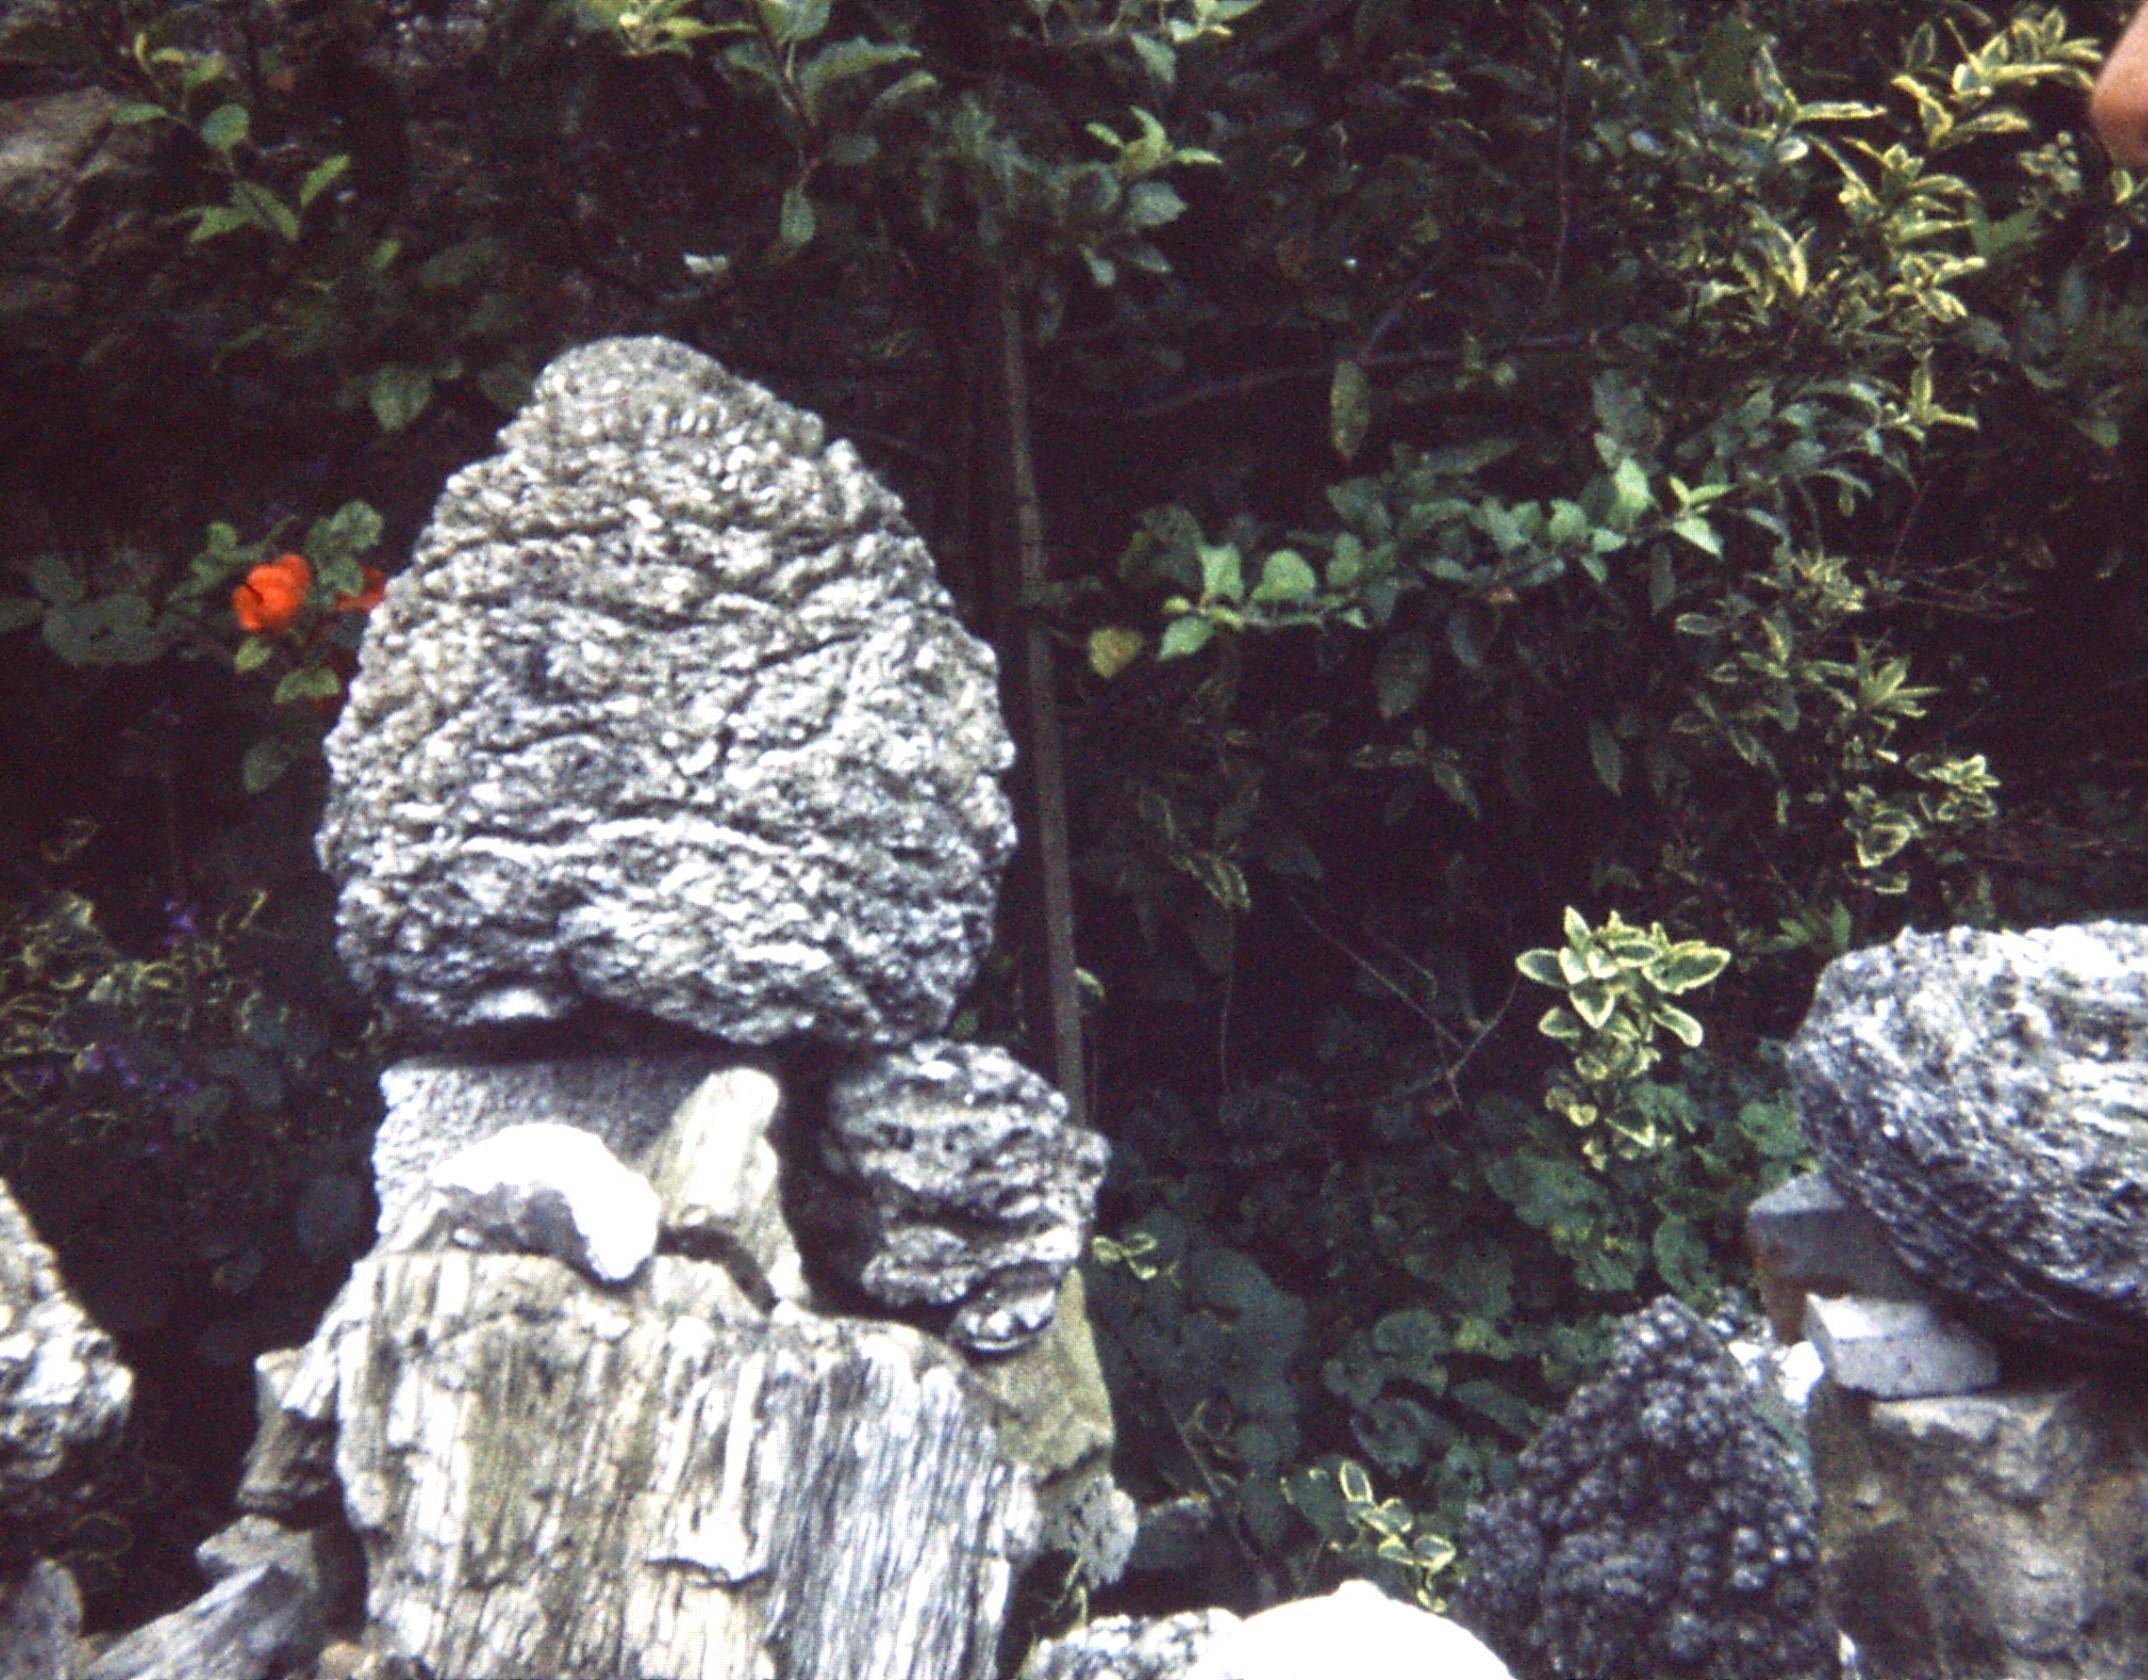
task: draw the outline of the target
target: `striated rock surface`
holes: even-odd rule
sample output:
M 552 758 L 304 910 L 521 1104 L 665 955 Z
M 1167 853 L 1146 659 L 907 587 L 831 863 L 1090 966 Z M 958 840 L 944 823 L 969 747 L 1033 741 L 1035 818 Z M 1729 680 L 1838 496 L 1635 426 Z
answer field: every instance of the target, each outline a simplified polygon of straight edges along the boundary
M 1474 1571 L 1453 1598 L 1453 1616 L 1485 1639 L 1524 1680 L 1607 1680 L 1637 1672 L 1659 1680 L 1789 1680 L 1832 1673 L 1837 1641 L 1821 1605 L 1812 1496 L 1803 1476 L 1758 1409 L 1755 1390 L 1702 1320 L 1667 1295 L 1625 1322 L 1608 1371 L 1582 1389 L 1520 1457 L 1514 1488 L 1472 1511 L 1465 1549 Z
M 452 1041 L 493 1027 L 625 1010 L 744 1044 L 803 1037 L 846 1043 L 894 1043 L 940 1030 L 988 942 L 997 882 L 1015 835 L 998 776 L 1011 762 L 990 649 L 962 629 L 897 501 L 821 423 L 677 342 L 642 338 L 602 340 L 555 359 L 492 456 L 451 478 L 412 559 L 373 616 L 347 708 L 325 744 L 333 779 L 318 848 L 339 889 L 339 946 L 348 967 L 414 1030 Z
M 298 1435 L 331 1428 L 347 1518 L 367 1553 L 370 1632 L 386 1652 L 422 1663 L 441 1680 L 538 1673 L 556 1680 L 823 1680 L 989 1680 L 1009 1589 L 1037 1543 L 1031 1477 L 1001 1453 L 989 1402 L 953 1353 L 909 1328 L 758 1309 L 721 1266 L 661 1254 L 630 1290 L 600 1289 L 551 1259 L 444 1252 L 363 1260 L 294 1371 L 281 1401 Z
M 801 1208 L 820 1228 L 818 1254 L 877 1301 L 895 1308 L 949 1309 L 948 1338 L 972 1350 L 997 1354 L 1028 1344 L 1049 1324 L 1061 1279 L 1084 1251 L 1109 1148 L 1101 1135 L 1068 1124 L 1064 1097 L 998 1047 L 932 1042 L 909 1047 L 863 1064 L 832 1082 L 823 1158 L 829 1179 L 825 1191 L 801 1199 Z
M 2133 1388 L 2079 1375 L 2061 1381 L 1977 1395 L 1879 1402 L 1824 1384 L 1814 1397 L 1809 1426 L 1821 1514 L 1821 1557 L 1829 1598 L 1844 1631 L 1858 1644 L 1865 1680 L 2105 1680 L 2148 1673 L 2148 1430 Z
M 124 1427 L 132 1395 L 132 1375 L 118 1362 L 115 1345 L 68 1296 L 56 1262 L 6 1188 L 0 1183 L 0 1581 L 10 1581 L 64 1541 L 75 1518 L 93 1505 L 97 1484 Z
M 2043 1341 L 2093 1358 L 2137 1360 L 2148 1353 L 2148 926 L 2105 922 L 2005 934 L 1958 929 L 1937 935 L 1903 934 L 1891 945 L 1854 953 L 1829 964 L 1788 1056 L 1805 1130 L 1834 1185 L 1878 1219 L 1894 1249 L 1924 1282 L 1980 1329 Z

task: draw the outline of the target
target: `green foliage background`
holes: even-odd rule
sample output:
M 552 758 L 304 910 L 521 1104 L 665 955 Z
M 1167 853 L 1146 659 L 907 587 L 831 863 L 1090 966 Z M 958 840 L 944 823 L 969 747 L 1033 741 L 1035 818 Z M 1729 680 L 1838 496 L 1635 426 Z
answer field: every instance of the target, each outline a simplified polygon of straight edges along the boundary
M 2084 137 L 2081 97 L 2117 10 L 1874 0 L 1021 0 L 512 0 L 459 38 L 394 0 L 41 0 L 0 37 L 0 95 L 106 94 L 98 163 L 66 225 L 25 223 L 0 324 L 0 682 L 5 682 L 7 1017 L 42 1024 L 4 1046 L 6 1172 L 65 1255 L 86 1242 L 76 1192 L 28 1163 L 79 1147 L 99 1046 L 169 1035 L 297 1057 L 273 1095 L 241 1078 L 200 1182 L 273 1255 L 296 1242 L 295 1125 L 362 1153 L 364 1018 L 328 1004 L 325 911 L 301 860 L 320 794 L 316 741 L 341 678 L 331 640 L 245 640 L 221 604 L 248 564 L 297 545 L 330 595 L 407 549 L 445 472 L 478 454 L 550 354 L 609 331 L 670 332 L 831 418 L 901 490 L 966 609 L 984 616 L 978 327 L 1002 283 L 1020 300 L 1053 587 L 1030 603 L 1060 647 L 1097 1115 L 1118 1146 L 1093 1294 L 1122 1408 L 1122 1475 L 1144 1498 L 1201 1495 L 1217 1520 L 1142 1566 L 1134 1596 L 1240 1602 L 1369 1568 L 1436 1601 L 1460 1512 L 1602 1348 L 1606 1317 L 1665 1287 L 1710 1305 L 1737 1279 L 1742 1206 L 1800 1156 L 1775 1054 L 1825 960 L 1907 926 L 2143 913 L 2147 610 L 2139 532 L 2143 190 Z M 65 1015 L 31 954 L 64 926 L 109 942 L 103 973 L 243 908 L 322 960 L 265 972 L 261 1007 L 328 1023 L 268 1047 L 220 1003 L 179 1030 L 116 983 L 107 1016 Z M 155 1079 L 108 1095 L 99 1138 L 160 1136 L 190 1095 Z M 170 970 L 188 997 L 236 996 L 207 961 Z M 1011 1021 L 1002 962 L 972 1019 Z

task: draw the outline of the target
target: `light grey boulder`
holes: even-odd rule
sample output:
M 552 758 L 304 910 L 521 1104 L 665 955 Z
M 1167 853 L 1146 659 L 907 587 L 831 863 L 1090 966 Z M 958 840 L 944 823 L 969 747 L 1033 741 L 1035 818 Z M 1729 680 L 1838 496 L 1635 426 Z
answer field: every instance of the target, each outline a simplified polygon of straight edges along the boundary
M 303 1348 L 285 1348 L 266 1351 L 254 1360 L 256 1428 L 235 1500 L 240 1512 L 284 1516 L 299 1510 L 334 1490 L 334 1432 L 332 1416 L 310 1416 L 285 1406 L 284 1400 L 303 1357 Z
M 94 1502 L 99 1477 L 110 1464 L 129 1410 L 133 1383 L 111 1340 L 73 1303 L 55 1260 L 7 1189 L 0 1183 L 0 1581 L 15 1576 L 58 1547 L 75 1519 Z
M 813 1253 L 875 1300 L 892 1308 L 944 1310 L 949 1339 L 977 1352 L 1004 1353 L 1029 1343 L 1049 1325 L 1061 1278 L 1085 1250 L 1109 1147 L 1100 1135 L 1068 1123 L 1064 1097 L 998 1047 L 937 1041 L 914 1045 L 860 1064 L 832 1081 L 821 1157 L 827 1183 L 799 1202 L 815 1227 Z
M 444 1680 L 541 1673 L 555 1680 L 822 1680 L 989 1680 L 1013 1578 L 1036 1552 L 1038 1521 L 1030 1474 L 1001 1449 L 991 1401 L 953 1352 L 908 1326 L 815 1318 L 783 1303 L 764 1314 L 720 1265 L 660 1254 L 629 1289 L 600 1289 L 552 1259 L 437 1250 L 362 1260 L 295 1369 L 281 1401 L 301 1429 L 332 1428 L 346 1516 L 367 1553 L 369 1643 Z
M 896 1043 L 941 1030 L 988 944 L 998 879 L 1015 837 L 999 775 L 1011 762 L 990 648 L 964 632 L 896 498 L 819 422 L 677 342 L 642 338 L 597 341 L 556 358 L 492 456 L 452 477 L 408 566 L 373 613 L 346 709 L 325 743 L 332 783 L 318 850 L 339 891 L 339 948 L 348 967 L 412 1030 L 452 1041 L 496 1027 L 626 1011 L 734 1042 Z
M 385 1244 L 392 1249 L 409 1249 L 453 1245 L 496 1252 L 542 1255 L 563 1261 L 600 1283 L 615 1284 L 630 1280 L 657 1250 L 659 1200 L 647 1180 L 618 1160 L 594 1133 L 552 1121 L 513 1125 L 453 1155 L 430 1174 L 426 1199 Z
M 1040 1642 L 1029 1654 L 1017 1680 L 1185 1680 L 1199 1654 L 1221 1635 L 1241 1625 L 1240 1618 L 1226 1610 L 1210 1608 L 1156 1618 L 1121 1616 L 1099 1619 L 1057 1639 Z
M 1893 1248 L 1925 1284 L 1972 1326 L 1999 1336 L 2041 1341 L 2090 1357 L 2136 1361 L 2148 1353 L 2148 926 L 2104 921 L 2018 933 L 1914 934 L 1831 962 L 1787 1055 L 1804 1127 L 1832 1183 L 1880 1221 Z
M 82 1603 L 75 1581 L 64 1567 L 42 1559 L 13 1581 L 0 1581 L 0 1680 L 73 1680 L 76 1648 L 82 1621 Z
M 2148 1673 L 2148 1429 L 2133 1382 L 2080 1375 L 1976 1395 L 1878 1401 L 1821 1384 L 1808 1417 L 1813 1465 L 1820 1493 L 1821 1567 L 1834 1614 L 1859 1649 L 1863 1680 L 2109 1680 Z
M 1450 1620 L 1389 1597 L 1367 1581 L 1346 1582 L 1328 1595 L 1283 1603 L 1253 1615 L 1204 1644 L 1185 1680 L 1327 1680 L 1336 1675 L 1408 1675 L 1420 1680 L 1513 1680 L 1508 1667 L 1474 1635 Z
M 1998 1351 L 1983 1337 L 1937 1311 L 1930 1303 L 1858 1296 L 1813 1296 L 1807 1302 L 1805 1326 L 1808 1343 L 1817 1353 L 1829 1378 L 1840 1387 L 1884 1399 L 1963 1394 L 1990 1388 L 2000 1380 Z
M 610 1055 L 510 1062 L 440 1056 L 413 1057 L 390 1065 L 379 1078 L 386 1111 L 375 1136 L 372 1158 L 382 1234 L 398 1228 L 422 1198 L 428 1177 L 442 1161 L 512 1125 L 553 1122 L 590 1132 L 623 1161 L 634 1164 L 669 1131 L 678 1112 L 703 1081 L 727 1065 L 721 1057 L 689 1052 L 658 1055 Z

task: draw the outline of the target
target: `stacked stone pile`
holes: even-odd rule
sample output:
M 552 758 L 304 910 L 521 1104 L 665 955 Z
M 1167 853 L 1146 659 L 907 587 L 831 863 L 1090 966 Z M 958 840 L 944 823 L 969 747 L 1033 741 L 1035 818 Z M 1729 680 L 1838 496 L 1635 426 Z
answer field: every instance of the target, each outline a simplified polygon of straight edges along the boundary
M 2018 933 L 1909 934 L 1830 964 L 1788 1056 L 1804 1126 L 1824 1171 L 1756 1204 L 1747 1228 L 1780 1333 L 1798 1325 L 1820 1351 L 1831 1379 L 1814 1396 L 1809 1433 L 1820 1495 L 1823 1565 L 1836 1613 L 1872 1680 L 2082 1680 L 2148 1672 L 2148 1434 L 2138 1402 L 2148 1346 L 2148 927 L 2105 921 Z

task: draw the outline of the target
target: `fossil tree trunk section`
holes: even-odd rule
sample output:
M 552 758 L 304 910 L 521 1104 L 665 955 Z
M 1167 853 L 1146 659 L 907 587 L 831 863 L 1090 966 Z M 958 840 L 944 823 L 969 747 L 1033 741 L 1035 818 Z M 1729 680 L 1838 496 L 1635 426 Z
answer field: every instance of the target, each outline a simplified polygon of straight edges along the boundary
M 284 1396 L 291 1411 L 338 1417 L 337 1471 L 369 1564 L 370 1620 L 391 1645 L 448 1680 L 537 1672 L 563 1680 L 988 1680 L 1011 1581 L 1034 1547 L 1035 1499 L 1028 1474 L 1006 1462 L 977 1382 L 945 1348 L 904 1327 L 759 1312 L 717 1265 L 661 1256 L 632 1291 L 602 1290 L 549 1259 L 442 1252 L 362 1262 Z

